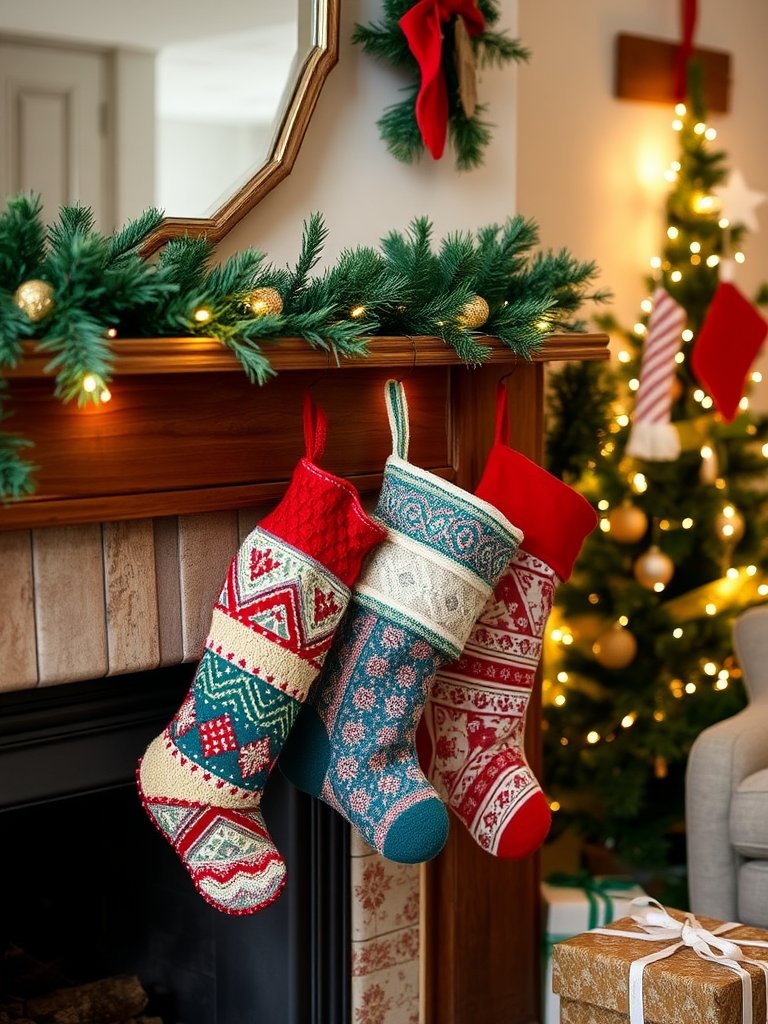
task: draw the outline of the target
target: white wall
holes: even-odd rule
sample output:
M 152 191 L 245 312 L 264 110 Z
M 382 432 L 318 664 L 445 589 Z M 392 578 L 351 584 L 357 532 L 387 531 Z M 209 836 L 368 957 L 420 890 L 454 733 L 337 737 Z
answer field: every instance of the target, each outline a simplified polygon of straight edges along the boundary
M 568 245 L 577 255 L 596 259 L 602 269 L 602 282 L 616 293 L 613 309 L 622 323 L 633 324 L 645 292 L 643 280 L 650 256 L 659 250 L 663 236 L 666 186 L 659 174 L 676 154 L 676 135 L 671 129 L 672 112 L 669 106 L 613 98 L 614 37 L 619 31 L 679 40 L 679 0 L 521 0 L 519 11 L 519 35 L 533 51 L 533 59 L 519 71 L 518 202 L 520 211 L 539 220 L 543 241 L 550 246 Z M 709 117 L 731 168 L 741 168 L 749 187 L 768 193 L 768 137 L 765 114 L 768 79 L 765 42 L 768 37 L 768 4 L 763 0 L 700 0 L 696 44 L 732 53 L 731 109 L 728 113 Z M 757 210 L 762 231 L 751 234 L 745 248 L 747 262 L 739 271 L 736 284 L 751 296 L 757 283 L 768 278 L 768 202 Z
M 375 123 L 385 106 L 398 100 L 402 78 L 387 65 L 379 63 L 349 42 L 354 24 L 381 17 L 380 0 L 342 0 L 340 60 L 323 89 L 292 173 L 224 239 L 219 249 L 222 256 L 252 244 L 262 248 L 278 261 L 293 260 L 298 252 L 302 220 L 314 209 L 323 212 L 331 232 L 326 252 L 330 259 L 346 245 L 375 243 L 393 228 L 404 228 L 415 215 L 428 214 L 434 221 L 438 235 L 459 228 L 472 228 L 504 219 L 515 211 L 516 121 L 516 66 L 486 72 L 480 86 L 480 97 L 491 104 L 491 118 L 497 126 L 482 169 L 461 174 L 455 170 L 450 152 L 438 163 L 428 157 L 414 166 L 402 165 L 387 153 Z M 517 0 L 501 0 L 501 24 L 515 34 Z

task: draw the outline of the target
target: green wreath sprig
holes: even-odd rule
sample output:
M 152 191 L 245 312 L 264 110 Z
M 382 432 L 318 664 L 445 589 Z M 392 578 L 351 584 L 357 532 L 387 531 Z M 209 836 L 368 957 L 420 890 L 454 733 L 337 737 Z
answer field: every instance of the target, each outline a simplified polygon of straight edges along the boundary
M 415 80 L 404 89 L 407 98 L 385 109 L 377 124 L 389 151 L 401 162 L 411 163 L 419 159 L 427 148 L 436 160 L 441 157 L 447 133 L 456 155 L 456 165 L 459 170 L 471 169 L 483 163 L 483 151 L 490 141 L 492 125 L 485 120 L 487 105 L 474 102 L 473 67 L 502 66 L 510 61 L 526 61 L 531 54 L 521 43 L 496 28 L 500 16 L 497 3 L 492 0 L 420 0 L 415 4 L 409 0 L 383 0 L 384 16 L 381 21 L 355 26 L 353 42 L 361 44 L 366 52 L 410 73 Z

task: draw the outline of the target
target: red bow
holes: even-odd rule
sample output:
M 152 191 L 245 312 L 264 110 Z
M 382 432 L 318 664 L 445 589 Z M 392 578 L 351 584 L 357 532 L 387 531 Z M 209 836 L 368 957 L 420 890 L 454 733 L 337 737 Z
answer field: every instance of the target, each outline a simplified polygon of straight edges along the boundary
M 463 18 L 469 35 L 476 36 L 485 30 L 485 19 L 475 5 L 475 0 L 420 0 L 400 18 L 399 24 L 421 71 L 421 84 L 415 106 L 416 120 L 424 142 L 434 159 L 439 159 L 443 154 L 447 132 L 448 110 L 448 96 L 445 78 L 441 68 L 443 39 L 442 24 L 456 14 Z

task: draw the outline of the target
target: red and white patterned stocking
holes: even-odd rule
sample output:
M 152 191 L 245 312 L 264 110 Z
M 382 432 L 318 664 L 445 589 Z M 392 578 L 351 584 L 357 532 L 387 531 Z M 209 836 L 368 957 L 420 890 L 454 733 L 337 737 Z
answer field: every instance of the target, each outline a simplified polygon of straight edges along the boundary
M 499 384 L 496 439 L 476 494 L 493 505 L 523 530 L 524 540 L 506 568 L 475 625 L 459 659 L 439 671 L 418 732 L 420 763 L 435 789 L 467 827 L 481 847 L 502 858 L 521 858 L 539 848 L 551 825 L 549 807 L 524 753 L 525 719 L 540 659 L 543 635 L 557 585 L 569 576 L 584 539 L 598 521 L 590 504 L 568 486 L 508 446 L 507 399 L 505 385 Z

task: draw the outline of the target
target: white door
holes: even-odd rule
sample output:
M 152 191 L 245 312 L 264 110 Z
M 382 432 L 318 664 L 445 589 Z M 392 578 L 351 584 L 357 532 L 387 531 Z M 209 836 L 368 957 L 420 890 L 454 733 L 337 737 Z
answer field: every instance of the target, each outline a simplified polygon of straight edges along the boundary
M 35 191 L 43 196 L 45 221 L 52 222 L 60 205 L 77 202 L 92 208 L 98 228 L 109 232 L 114 226 L 107 124 L 109 68 L 107 54 L 98 50 L 0 39 L 0 200 L 19 191 Z

